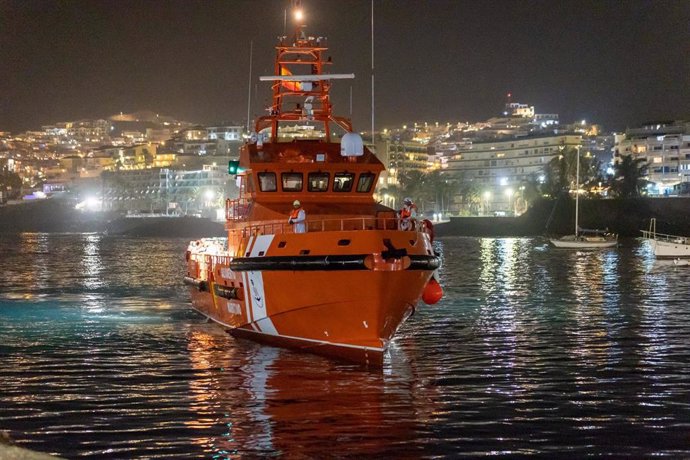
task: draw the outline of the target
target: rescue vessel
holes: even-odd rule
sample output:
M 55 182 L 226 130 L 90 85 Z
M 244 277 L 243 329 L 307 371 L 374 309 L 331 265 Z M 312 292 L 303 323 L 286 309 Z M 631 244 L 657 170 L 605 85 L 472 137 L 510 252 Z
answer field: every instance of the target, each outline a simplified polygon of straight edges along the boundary
M 333 80 L 355 77 L 351 74 L 330 74 L 325 71 L 332 64 L 324 38 L 307 36 L 300 20 L 293 38 L 280 37 L 276 49 L 274 75 L 259 78 L 272 84 L 272 106 L 255 123 L 255 129 L 240 150 L 239 162 L 229 161 L 228 173 L 236 176 L 240 197 L 225 201 L 227 238 L 208 238 L 190 242 L 186 254 L 186 277 L 193 308 L 229 331 L 234 336 L 381 367 L 384 354 L 398 327 L 412 314 L 423 295 L 426 303 L 434 303 L 443 295 L 434 274 L 441 262 L 432 245 L 433 229 L 426 220 L 404 231 L 394 210 L 376 202 L 373 192 L 385 165 L 364 145 L 361 135 L 353 132 L 350 120 L 333 114 L 329 93 Z M 309 139 L 288 136 L 289 127 L 304 126 L 321 134 Z M 299 201 L 307 219 L 301 226 L 292 223 L 293 202 Z

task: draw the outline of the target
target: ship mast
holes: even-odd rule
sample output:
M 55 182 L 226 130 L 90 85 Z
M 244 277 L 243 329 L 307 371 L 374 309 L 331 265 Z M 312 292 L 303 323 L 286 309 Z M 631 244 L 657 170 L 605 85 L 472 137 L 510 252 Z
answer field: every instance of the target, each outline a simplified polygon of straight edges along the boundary
M 333 115 L 330 94 L 331 79 L 355 78 L 353 74 L 324 74 L 324 68 L 332 63 L 330 58 L 323 58 L 327 49 L 326 38 L 307 36 L 305 32 L 304 14 L 299 0 L 294 0 L 292 4 L 292 15 L 296 22 L 296 29 L 293 37 L 280 37 L 276 52 L 274 75 L 260 77 L 260 81 L 273 81 L 272 89 L 273 95 L 269 115 L 258 117 L 255 128 L 257 133 L 270 127 L 270 142 L 278 142 L 278 125 L 282 122 L 292 122 L 311 121 L 323 123 L 324 127 L 326 142 L 330 142 L 333 123 L 348 132 L 353 130 L 349 119 Z

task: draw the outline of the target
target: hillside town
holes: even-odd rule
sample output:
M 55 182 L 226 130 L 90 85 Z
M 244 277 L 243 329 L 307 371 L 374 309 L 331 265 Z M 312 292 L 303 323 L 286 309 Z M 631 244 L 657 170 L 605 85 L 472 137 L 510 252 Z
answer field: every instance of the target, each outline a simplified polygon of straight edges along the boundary
M 561 123 L 558 114 L 539 114 L 532 105 L 513 102 L 508 98 L 501 114 L 479 122 L 418 122 L 361 134 L 387 168 L 377 187 L 378 198 L 385 206 L 399 207 L 404 196 L 413 196 L 422 212 L 437 220 L 452 216 L 510 216 L 522 214 L 537 196 L 555 197 L 564 190 L 600 198 L 620 196 L 676 196 L 690 194 L 690 121 L 654 121 L 617 133 L 604 131 L 602 127 L 588 120 Z M 201 216 L 222 219 L 224 199 L 236 197 L 237 190 L 226 164 L 238 158 L 240 145 L 252 134 L 240 123 L 195 124 L 150 112 L 122 113 L 101 119 L 60 122 L 22 133 L 0 132 L 0 203 L 6 205 L 63 195 L 71 197 L 80 209 L 140 214 Z M 282 136 L 318 138 L 324 135 L 311 126 L 295 124 L 282 132 Z M 576 154 L 581 154 L 580 190 L 574 191 Z

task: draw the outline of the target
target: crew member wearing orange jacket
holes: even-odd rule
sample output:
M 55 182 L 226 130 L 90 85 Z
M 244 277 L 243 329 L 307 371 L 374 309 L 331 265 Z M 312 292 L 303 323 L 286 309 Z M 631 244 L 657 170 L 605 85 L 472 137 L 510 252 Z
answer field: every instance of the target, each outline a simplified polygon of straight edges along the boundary
M 288 219 L 288 223 L 294 225 L 293 229 L 294 233 L 306 233 L 307 229 L 306 222 L 306 213 L 302 207 L 299 200 L 295 200 L 293 203 L 293 209 Z
M 402 230 L 411 230 L 415 228 L 417 215 L 417 208 L 410 197 L 406 197 L 403 201 L 404 204 L 402 209 L 398 213 L 400 221 L 399 224 L 399 228 Z

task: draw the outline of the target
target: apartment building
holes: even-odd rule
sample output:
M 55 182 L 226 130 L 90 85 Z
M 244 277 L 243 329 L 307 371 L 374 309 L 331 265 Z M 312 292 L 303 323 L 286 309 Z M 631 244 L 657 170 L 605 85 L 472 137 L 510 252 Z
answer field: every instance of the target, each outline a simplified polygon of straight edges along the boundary
M 648 195 L 667 195 L 690 194 L 690 122 L 672 121 L 650 122 L 641 127 L 627 130 L 625 134 L 616 135 L 614 149 L 616 160 L 626 155 L 630 155 L 647 163 L 647 180 L 651 182 L 648 187 Z
M 207 214 L 221 206 L 225 197 L 237 192 L 228 175 L 224 165 L 209 164 L 204 166 L 199 170 L 149 169 L 120 171 L 107 173 L 103 177 L 102 193 L 104 210 L 120 210 L 163 213 L 172 212 L 183 214 Z
M 486 206 L 492 211 L 510 211 L 512 207 L 511 203 L 523 183 L 530 180 L 541 180 L 546 164 L 564 149 L 575 148 L 582 144 L 582 136 L 578 134 L 565 134 L 545 133 L 510 139 L 487 141 L 470 141 L 441 144 L 437 148 L 444 153 L 445 163 L 443 171 L 465 182 L 473 182 L 481 187 Z
M 167 142 L 167 147 L 172 150 L 182 155 L 217 156 L 223 156 L 227 157 L 239 155 L 239 149 L 243 141 L 242 135 L 243 129 L 241 126 L 228 125 L 226 126 L 211 126 L 207 127 L 199 126 L 195 126 L 187 128 L 175 134 L 171 140 Z

